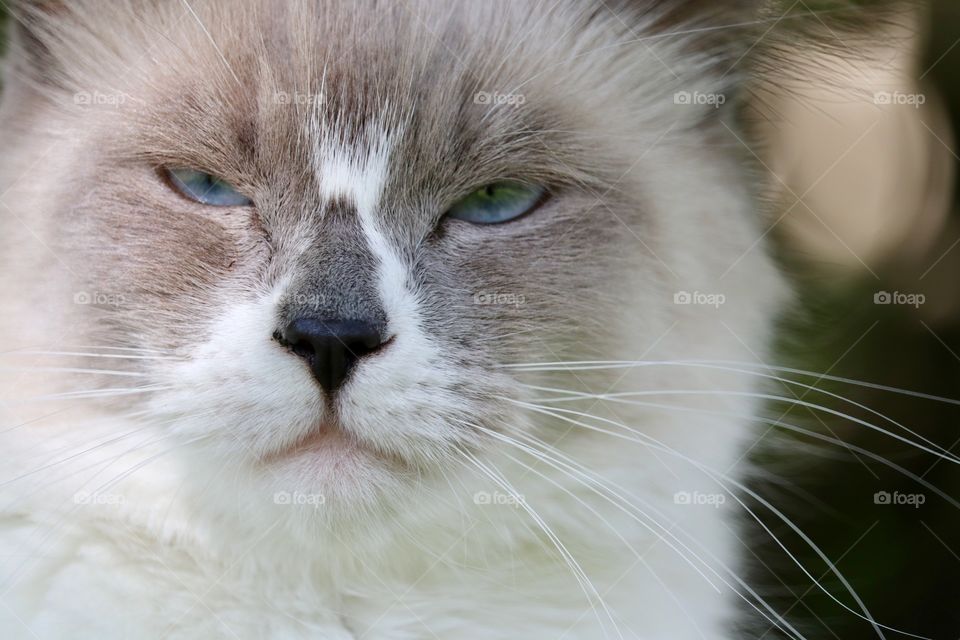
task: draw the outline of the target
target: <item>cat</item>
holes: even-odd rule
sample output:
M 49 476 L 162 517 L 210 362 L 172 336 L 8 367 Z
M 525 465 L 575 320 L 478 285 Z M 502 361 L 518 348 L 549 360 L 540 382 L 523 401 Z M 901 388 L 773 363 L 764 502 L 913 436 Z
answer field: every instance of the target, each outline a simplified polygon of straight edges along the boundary
M 472 639 L 735 638 L 744 617 L 756 616 L 794 638 L 802 635 L 745 582 L 735 489 L 748 474 L 747 452 L 756 440 L 759 379 L 752 369 L 717 362 L 763 363 L 790 290 L 767 251 L 750 152 L 737 142 L 736 106 L 744 80 L 737 66 L 765 24 L 752 1 L 327 1 L 73 0 L 15 4 L 0 107 L 1 298 L 0 443 L 2 447 L 0 627 L 4 638 L 177 638 Z

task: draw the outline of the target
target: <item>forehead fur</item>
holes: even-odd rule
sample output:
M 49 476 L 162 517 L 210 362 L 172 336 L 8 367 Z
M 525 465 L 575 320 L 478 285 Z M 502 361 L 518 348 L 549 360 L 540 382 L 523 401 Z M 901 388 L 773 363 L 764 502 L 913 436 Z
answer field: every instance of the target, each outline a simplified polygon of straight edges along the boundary
M 346 140 L 361 134 L 374 119 L 389 127 L 408 120 L 411 113 L 445 115 L 439 126 L 456 128 L 467 137 L 483 134 L 464 125 L 470 112 L 478 112 L 490 129 L 505 120 L 520 127 L 555 125 L 575 103 L 583 113 L 610 112 L 604 96 L 619 95 L 634 115 L 677 88 L 669 78 L 689 78 L 717 61 L 719 50 L 705 50 L 706 36 L 686 33 L 666 21 L 682 3 L 657 2 L 605 3 L 561 2 L 546 10 L 535 2 L 484 2 L 424 0 L 398 4 L 373 1 L 276 3 L 259 0 L 226 3 L 121 1 L 109 5 L 81 0 L 52 10 L 31 9 L 24 17 L 31 39 L 22 43 L 33 51 L 16 67 L 70 93 L 99 91 L 122 96 L 142 107 L 143 116 L 163 116 L 166 125 L 182 123 L 200 130 L 228 122 L 234 143 L 251 149 L 272 134 L 264 124 L 278 125 L 278 104 L 285 95 L 298 115 L 310 112 Z M 550 101 L 558 92 L 566 96 L 562 107 Z M 519 99 L 525 109 L 510 109 Z

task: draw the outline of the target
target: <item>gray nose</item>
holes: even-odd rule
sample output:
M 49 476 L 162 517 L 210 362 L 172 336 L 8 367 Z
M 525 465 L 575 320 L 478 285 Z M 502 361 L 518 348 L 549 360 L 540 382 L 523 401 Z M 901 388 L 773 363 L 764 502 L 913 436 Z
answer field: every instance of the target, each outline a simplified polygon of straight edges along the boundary
M 333 394 L 345 381 L 354 365 L 362 358 L 377 352 L 385 343 L 385 327 L 364 320 L 305 317 L 293 320 L 283 329 L 274 333 L 274 338 L 281 344 L 306 361 L 314 377 L 328 394 Z

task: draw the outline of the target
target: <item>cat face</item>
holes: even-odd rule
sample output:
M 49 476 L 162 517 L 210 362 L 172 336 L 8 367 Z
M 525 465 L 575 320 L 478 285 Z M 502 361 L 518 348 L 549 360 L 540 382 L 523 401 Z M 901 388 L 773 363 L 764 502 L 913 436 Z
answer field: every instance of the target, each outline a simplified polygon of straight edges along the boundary
M 17 309 L 4 324 L 9 345 L 99 345 L 134 356 L 103 367 L 132 382 L 129 396 L 84 404 L 82 411 L 107 422 L 137 409 L 157 436 L 251 470 L 267 488 L 319 487 L 337 503 L 404 487 L 461 452 L 496 448 L 488 433 L 527 428 L 530 417 L 511 400 L 523 395 L 506 363 L 639 357 L 675 324 L 702 310 L 676 304 L 675 292 L 702 287 L 743 253 L 747 258 L 725 285 L 728 297 L 743 292 L 730 324 L 765 317 L 758 302 L 773 279 L 766 261 L 749 251 L 753 221 L 734 161 L 712 144 L 724 101 L 685 101 L 677 95 L 724 95 L 726 81 L 715 70 L 720 41 L 663 36 L 703 10 L 683 3 L 588 4 L 563 2 L 546 11 L 536 3 L 419 2 L 404 7 L 361 3 L 249 3 L 128 3 L 115 10 L 94 2 L 36 10 L 28 20 L 34 30 L 15 49 L 2 126 L 14 144 L 1 172 L 16 215 L 4 219 L 8 247 L 3 291 Z M 116 388 L 116 378 L 95 374 L 82 381 L 63 373 L 44 378 L 51 389 Z M 16 181 L 32 165 L 30 188 Z

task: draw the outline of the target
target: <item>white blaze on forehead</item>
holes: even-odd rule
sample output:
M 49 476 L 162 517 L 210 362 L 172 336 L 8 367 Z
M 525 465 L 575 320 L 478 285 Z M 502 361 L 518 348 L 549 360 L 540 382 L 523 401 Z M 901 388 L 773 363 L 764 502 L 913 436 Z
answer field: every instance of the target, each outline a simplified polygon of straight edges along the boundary
M 377 122 L 367 126 L 363 132 L 347 141 L 339 128 L 323 121 L 314 131 L 314 168 L 318 177 L 320 194 L 324 201 L 344 200 L 354 205 L 368 247 L 378 262 L 378 291 L 388 319 L 390 333 L 397 337 L 397 349 L 402 351 L 404 345 L 422 350 L 422 355 L 432 353 L 433 349 L 426 346 L 429 342 L 420 329 L 417 295 L 411 290 L 408 268 L 400 257 L 398 250 L 391 242 L 378 215 L 379 207 L 389 175 L 393 141 L 402 136 L 402 129 L 396 128 L 391 132 Z
M 320 194 L 324 201 L 344 200 L 354 204 L 359 211 L 370 214 L 377 209 L 388 175 L 390 148 L 389 140 L 382 136 L 368 134 L 360 137 L 361 142 L 351 145 L 332 136 L 318 142 L 314 158 L 316 173 L 319 179 Z

